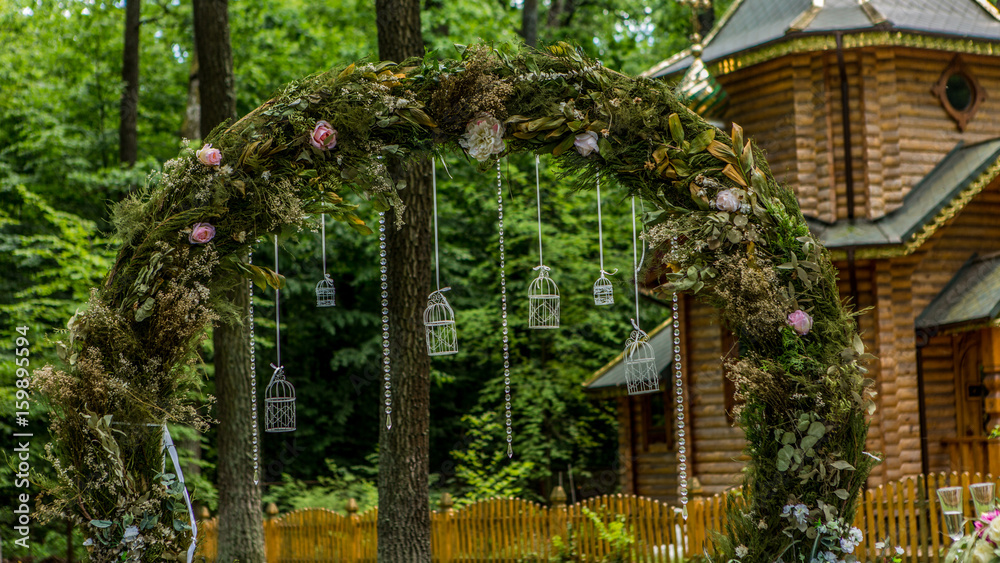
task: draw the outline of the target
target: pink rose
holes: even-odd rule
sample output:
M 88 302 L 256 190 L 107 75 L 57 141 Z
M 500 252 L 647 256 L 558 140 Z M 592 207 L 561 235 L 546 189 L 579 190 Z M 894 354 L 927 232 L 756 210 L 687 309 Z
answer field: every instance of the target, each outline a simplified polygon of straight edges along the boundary
M 201 163 L 208 166 L 219 166 L 221 162 L 221 150 L 214 148 L 213 149 L 211 144 L 206 144 L 196 152 L 196 156 Z
M 598 134 L 592 131 L 586 131 L 575 136 L 574 145 L 576 149 L 582 156 L 586 157 L 593 153 L 599 153 L 598 140 Z
M 726 189 L 719 192 L 715 203 L 718 210 L 728 212 L 735 212 L 739 210 L 740 206 L 740 200 L 738 195 L 731 189 Z
M 213 239 L 216 233 L 214 226 L 209 223 L 197 223 L 193 225 L 191 234 L 189 236 L 189 242 L 192 244 L 203 244 L 207 243 Z
M 787 322 L 799 335 L 804 335 L 811 331 L 813 323 L 813 318 L 807 313 L 801 310 L 797 310 L 788 315 Z
M 322 150 L 326 150 L 334 148 L 337 143 L 337 131 L 331 127 L 329 123 L 325 121 L 318 121 L 310 137 L 310 143 L 315 147 Z

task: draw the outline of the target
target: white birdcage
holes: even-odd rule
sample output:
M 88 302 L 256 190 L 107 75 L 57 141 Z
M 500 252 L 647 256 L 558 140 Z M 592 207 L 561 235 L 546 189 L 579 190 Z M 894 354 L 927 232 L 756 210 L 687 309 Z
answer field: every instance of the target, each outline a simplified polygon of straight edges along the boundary
M 324 274 L 324 279 L 317 283 L 316 287 L 317 307 L 335 307 L 335 295 L 336 293 L 334 283 L 329 274 Z
M 600 276 L 594 284 L 593 289 L 594 299 L 595 305 L 601 306 L 614 304 L 614 289 L 610 280 L 605 276 L 605 272 L 603 270 Z
M 428 304 L 423 315 L 428 356 L 452 355 L 458 353 L 457 340 L 457 331 L 454 313 L 443 293 L 451 288 L 446 287 L 433 292 L 428 296 Z
M 538 277 L 529 285 L 529 328 L 538 329 L 559 328 L 560 314 L 560 299 L 558 286 L 549 276 L 549 268 L 543 265 L 533 268 L 539 271 Z
M 296 416 L 295 391 L 293 386 L 285 378 L 283 367 L 271 365 L 276 369 L 265 391 L 265 431 L 271 433 L 295 431 L 296 427 Z
M 633 395 L 655 392 L 659 391 L 659 379 L 657 371 L 654 351 L 648 342 L 648 335 L 637 327 L 631 334 L 626 343 L 624 352 L 625 376 L 628 394 Z

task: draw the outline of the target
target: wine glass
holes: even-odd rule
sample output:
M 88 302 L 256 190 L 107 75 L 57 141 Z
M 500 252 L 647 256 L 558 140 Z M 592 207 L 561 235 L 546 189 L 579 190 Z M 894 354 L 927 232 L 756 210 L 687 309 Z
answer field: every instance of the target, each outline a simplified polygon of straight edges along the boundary
M 977 512 L 977 516 L 980 516 L 995 509 L 995 486 L 993 482 L 980 483 L 969 485 L 970 493 Z
M 949 537 L 954 541 L 961 539 L 964 534 L 963 524 L 964 516 L 962 496 L 963 492 L 963 488 L 959 486 L 938 489 L 937 492 L 943 513 L 943 517 Z

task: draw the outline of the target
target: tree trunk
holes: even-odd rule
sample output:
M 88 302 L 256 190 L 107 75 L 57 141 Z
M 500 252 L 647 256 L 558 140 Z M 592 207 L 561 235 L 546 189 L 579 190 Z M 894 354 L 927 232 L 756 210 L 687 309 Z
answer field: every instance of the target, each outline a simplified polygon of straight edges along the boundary
M 521 34 L 526 44 L 534 48 L 537 45 L 538 33 L 537 29 L 538 25 L 538 0 L 524 0 L 522 16 L 522 27 Z
M 203 137 L 208 136 L 214 128 L 220 124 L 236 117 L 236 100 L 228 19 L 228 0 L 194 0 L 194 22 L 196 50 L 199 68 L 198 72 L 201 107 L 201 133 Z
M 560 18 L 565 0 L 551 0 L 549 10 L 547 16 L 547 26 L 551 28 L 556 28 L 560 27 Z
M 249 371 L 249 339 L 248 322 L 235 326 L 219 324 L 214 331 L 216 393 L 218 402 L 218 475 L 219 515 L 218 562 L 265 563 L 265 558 L 260 488 L 252 482 L 254 473 L 252 450 L 258 438 L 251 429 L 250 392 L 252 375 Z M 193 0 L 194 22 L 201 110 L 200 133 L 206 137 L 218 125 L 236 117 L 236 110 L 232 55 L 229 32 L 227 0 Z M 245 283 L 238 286 L 229 296 L 248 319 L 248 291 Z
M 139 86 L 139 57 L 140 11 L 141 5 L 140 0 L 127 0 L 125 14 L 122 80 L 124 84 L 120 105 L 120 162 L 130 167 L 134 165 L 137 159 L 137 121 Z
M 189 83 L 185 115 L 180 132 L 182 138 L 192 140 L 201 138 L 201 113 L 199 84 L 197 50 L 195 56 L 191 57 L 191 65 L 189 75 Z
M 697 29 L 695 31 L 704 39 L 713 28 L 715 21 L 715 15 L 713 1 L 709 0 L 707 8 L 696 10 Z
M 398 174 L 406 180 L 406 188 L 399 193 L 406 207 L 403 227 L 396 231 L 391 212 L 387 214 L 388 281 L 392 379 L 392 428 L 387 431 L 381 416 L 379 460 L 378 561 L 382 563 L 429 563 L 431 559 L 428 475 L 429 471 L 429 427 L 430 359 L 426 354 L 422 316 L 427 296 L 431 290 L 431 213 L 430 164 L 424 161 L 412 164 L 405 173 Z M 418 0 L 376 0 L 379 53 L 380 59 L 399 61 L 424 54 Z
M 219 325 L 215 328 L 213 338 L 215 353 L 214 361 L 218 420 L 218 459 L 217 463 L 219 512 L 218 563 L 265 563 L 260 487 L 253 484 L 253 443 L 256 437 L 250 429 L 250 414 L 251 374 L 249 368 L 249 337 L 248 322 L 238 326 Z M 243 314 L 244 319 L 249 318 L 247 284 L 242 284 L 231 295 L 234 303 Z
M 424 56 L 424 46 L 421 33 L 420 10 L 420 4 L 418 0 L 376 0 L 376 18 L 377 22 L 379 55 L 380 59 L 400 62 L 408 57 Z

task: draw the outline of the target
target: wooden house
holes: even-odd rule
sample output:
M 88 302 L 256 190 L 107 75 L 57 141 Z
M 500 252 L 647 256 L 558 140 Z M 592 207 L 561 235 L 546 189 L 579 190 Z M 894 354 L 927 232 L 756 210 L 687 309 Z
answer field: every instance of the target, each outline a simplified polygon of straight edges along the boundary
M 963 470 L 1000 473 L 1000 440 L 987 440 L 988 430 L 1000 424 L 1000 135 L 1000 12 L 986 0 L 736 0 L 702 43 L 652 68 L 648 75 L 681 80 L 680 90 L 724 127 L 735 121 L 764 149 L 775 177 L 793 187 L 815 233 L 832 252 L 840 274 L 840 293 L 861 308 L 872 308 L 859 321 L 867 349 L 879 358 L 870 366 L 878 390 L 878 410 L 871 418 L 867 449 L 884 458 L 869 480 L 873 484 L 930 471 Z M 689 465 L 708 495 L 735 485 L 741 479 L 743 436 L 731 422 L 732 389 L 722 372 L 720 357 L 737 348 L 710 308 L 688 297 L 682 300 L 680 336 L 689 414 Z M 622 490 L 672 501 L 677 495 L 673 416 L 665 394 L 628 397 L 616 383 L 614 361 L 585 384 L 596 398 L 612 398 L 618 402 Z

